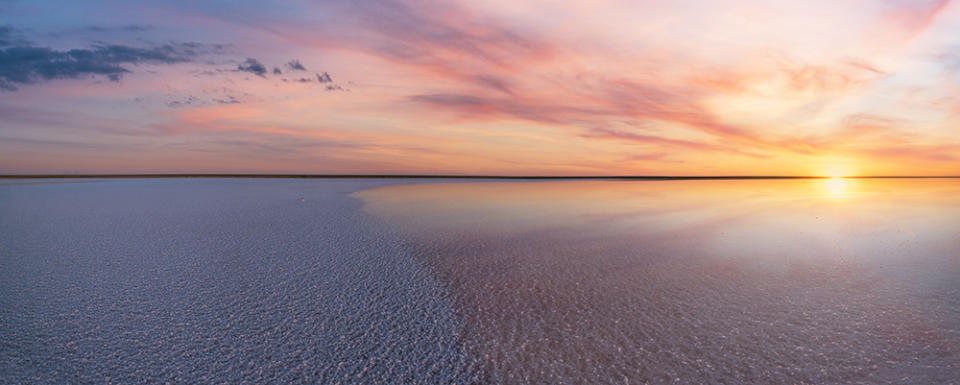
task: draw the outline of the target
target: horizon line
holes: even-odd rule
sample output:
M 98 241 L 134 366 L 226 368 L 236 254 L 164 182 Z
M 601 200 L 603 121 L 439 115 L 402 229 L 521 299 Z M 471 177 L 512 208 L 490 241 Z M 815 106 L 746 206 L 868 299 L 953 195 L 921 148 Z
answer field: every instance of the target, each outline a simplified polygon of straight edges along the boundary
M 88 173 L 90 174 L 0 174 L 0 179 L 56 179 L 60 178 L 79 179 L 111 178 L 118 179 L 155 178 L 271 178 L 294 179 L 298 178 L 307 179 L 420 179 L 505 179 L 562 180 L 601 180 L 608 179 L 631 180 L 740 180 L 763 179 L 829 179 L 833 178 L 854 179 L 921 179 L 925 178 L 948 179 L 960 178 L 960 175 L 929 176 L 911 175 L 837 176 L 814 176 L 780 175 L 756 176 L 742 175 L 692 176 L 675 175 L 671 176 L 614 175 L 607 176 L 591 175 L 558 176 L 536 175 L 465 175 L 443 174 L 327 174 L 267 173 L 127 173 L 105 174 Z

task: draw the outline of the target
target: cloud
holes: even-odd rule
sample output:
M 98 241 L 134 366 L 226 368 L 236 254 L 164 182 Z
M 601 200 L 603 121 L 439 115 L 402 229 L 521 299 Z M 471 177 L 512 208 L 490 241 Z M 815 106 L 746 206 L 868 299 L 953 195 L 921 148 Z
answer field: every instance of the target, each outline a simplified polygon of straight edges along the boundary
M 584 138 L 599 139 L 623 140 L 648 144 L 685 148 L 700 151 L 716 151 L 736 154 L 756 158 L 766 158 L 769 156 L 744 151 L 736 148 L 695 141 L 668 138 L 657 136 L 640 134 L 610 129 L 604 128 L 593 128 L 580 136 Z
M 135 25 L 128 25 L 120 27 L 122 30 L 130 32 L 143 32 L 148 31 L 153 29 L 155 28 L 151 25 L 139 25 L 133 24 Z
M 195 106 L 201 103 L 200 99 L 193 96 L 188 97 L 181 100 L 175 100 L 169 101 L 165 103 L 167 107 L 172 108 L 179 108 Z
M 238 104 L 242 102 L 239 100 L 234 96 L 230 95 L 226 95 L 226 97 L 222 99 L 215 99 L 214 101 L 219 104 Z
M 950 4 L 952 0 L 923 0 L 919 1 L 905 0 L 893 0 L 885 2 L 888 8 L 885 16 L 892 26 L 898 27 L 905 33 L 905 37 L 910 38 L 927 29 L 934 21 Z
M 506 94 L 513 94 L 512 88 L 510 84 L 506 81 L 497 77 L 489 75 L 477 75 L 473 77 L 476 84 L 502 92 Z
M 483 133 L 483 138 L 507 137 L 547 146 L 568 141 L 585 142 L 585 148 L 616 149 L 597 155 L 597 159 L 640 151 L 633 161 L 687 160 L 692 168 L 701 161 L 722 164 L 728 155 L 740 165 L 768 155 L 768 164 L 792 166 L 827 156 L 920 158 L 954 162 L 948 149 L 931 146 L 957 138 L 952 128 L 960 115 L 958 49 L 946 45 L 954 26 L 946 0 L 890 0 L 844 3 L 840 7 L 818 2 L 795 6 L 780 1 L 727 13 L 712 11 L 730 6 L 705 4 L 700 13 L 683 6 L 662 5 L 620 20 L 637 8 L 599 4 L 591 8 L 599 17 L 583 19 L 581 6 L 556 5 L 547 19 L 533 7 L 487 3 L 392 0 L 353 2 L 323 0 L 297 3 L 296 7 L 270 7 L 260 2 L 239 4 L 228 13 L 217 7 L 178 2 L 170 6 L 200 13 L 196 20 L 224 19 L 205 28 L 222 28 L 209 34 L 203 29 L 183 30 L 158 24 L 149 37 L 196 35 L 198 39 L 244 36 L 230 56 L 202 62 L 217 69 L 198 73 L 213 75 L 182 82 L 164 72 L 132 88 L 93 91 L 134 92 L 160 105 L 167 101 L 185 111 L 197 108 L 186 95 L 195 95 L 210 108 L 252 100 L 237 90 L 212 95 L 199 92 L 225 85 L 260 94 L 276 112 L 261 120 L 304 119 L 315 121 L 319 110 L 391 117 L 391 122 L 435 135 L 461 140 L 461 128 Z M 129 45 L 142 46 L 135 28 L 124 34 L 123 23 L 85 29 L 86 20 L 70 31 Z M 398 100 L 402 103 L 369 103 L 346 112 L 339 103 L 351 103 L 350 94 L 323 94 L 354 87 L 343 78 L 367 73 L 357 87 L 373 100 Z M 104 81 L 138 69 L 126 63 L 113 63 L 111 67 L 88 71 Z M 0 26 L 0 49 L 21 45 L 15 28 Z M 55 49 L 92 48 L 73 35 L 66 40 L 40 44 Z M 309 58 L 319 52 L 339 75 L 337 81 Z M 286 56 L 270 59 L 261 52 L 265 44 Z M 477 141 L 502 154 L 501 140 Z M 242 71 L 279 83 L 273 88 Z M 920 36 L 915 47 L 902 44 L 911 36 Z M 795 18 L 777 19 L 791 10 L 801 11 Z M 65 87 L 64 96 L 83 92 L 75 87 Z M 924 64 L 922 60 L 936 60 L 943 70 Z M 317 104 L 314 108 L 294 108 L 294 103 Z M 856 10 L 856 18 L 835 11 Z M 163 92 L 176 92 L 175 98 L 156 96 Z M 313 64 L 309 71 L 297 57 Z M 314 97 L 319 94 L 331 97 L 321 102 Z M 55 24 L 35 26 L 41 31 Z
M 127 25 L 114 25 L 110 26 L 98 25 L 92 25 L 68 28 L 44 34 L 42 36 L 55 38 L 70 37 L 76 37 L 80 35 L 88 36 L 99 35 L 97 36 L 110 35 L 134 35 L 153 31 L 157 29 L 156 26 L 144 24 L 129 24 Z
M 92 32 L 111 32 L 115 31 L 132 32 L 146 32 L 154 29 L 155 27 L 151 25 L 130 24 L 116 27 L 96 26 L 89 26 L 82 29 L 82 30 Z
M 831 93 L 842 93 L 863 85 L 869 84 L 878 79 L 884 77 L 886 73 L 866 63 L 848 60 L 845 66 L 812 65 L 799 63 L 785 63 L 782 71 L 786 74 L 789 86 L 794 90 L 802 92 L 814 92 L 822 94 Z
M 384 56 L 407 62 L 429 63 L 448 69 L 455 67 L 456 63 L 438 59 L 446 58 L 468 58 L 497 67 L 506 68 L 516 65 L 514 58 L 547 55 L 551 49 L 549 44 L 534 36 L 482 18 L 467 7 L 450 2 L 434 3 L 391 1 L 355 3 L 353 11 L 362 24 L 375 31 L 392 44 L 379 46 L 377 51 Z
M 286 64 L 287 68 L 294 71 L 306 71 L 306 68 L 302 65 L 298 59 L 293 59 L 295 60 L 292 60 Z
M 17 42 L 16 41 L 13 35 L 13 28 L 9 26 L 4 26 L 0 25 L 0 47 L 3 47 L 13 45 Z
M 946 70 L 950 72 L 955 72 L 960 71 L 960 47 L 951 47 L 950 51 L 946 52 L 936 55 L 936 59 L 944 68 Z
M 579 136 L 583 138 L 626 141 L 685 148 L 691 150 L 724 152 L 756 158 L 768 158 L 762 153 L 772 149 L 806 153 L 811 152 L 805 143 L 792 140 L 770 141 L 761 138 L 742 128 L 718 122 L 713 116 L 690 101 L 694 95 L 685 95 L 678 91 L 665 91 L 649 85 L 625 82 L 615 82 L 615 84 L 604 84 L 595 95 L 578 99 L 495 98 L 461 94 L 428 94 L 411 96 L 408 100 L 436 108 L 458 112 L 460 116 L 472 119 L 497 119 L 510 118 L 534 121 L 542 123 L 586 128 L 587 132 Z M 632 120 L 657 121 L 684 125 L 719 139 L 720 144 L 676 139 L 603 128 L 612 122 Z
M 663 159 L 669 155 L 669 154 L 662 152 L 657 152 L 653 153 L 632 154 L 626 157 L 623 161 L 634 162 L 660 162 L 681 163 L 685 163 L 682 161 L 674 161 L 666 159 Z
M 496 118 L 509 117 L 553 124 L 602 125 L 613 119 L 631 119 L 654 120 L 681 124 L 712 135 L 759 146 L 765 145 L 743 129 L 718 122 L 707 112 L 694 103 L 695 95 L 635 82 L 616 81 L 600 83 L 586 96 L 563 95 L 556 98 L 496 98 L 462 94 L 428 94 L 411 96 L 409 100 L 420 103 L 453 110 L 472 117 Z
M 132 72 L 123 65 L 144 63 L 157 64 L 172 64 L 192 61 L 201 45 L 194 43 L 178 43 L 146 48 L 133 47 L 124 45 L 96 45 L 87 49 L 73 49 L 65 51 L 29 45 L 16 45 L 0 49 L 0 89 L 11 91 L 16 90 L 18 86 L 56 79 L 81 78 L 91 76 L 104 76 L 113 81 L 119 81 L 123 75 Z M 5 36 L 4 32 L 0 30 L 0 37 Z
M 853 139 L 855 135 L 859 135 L 875 133 L 890 133 L 898 126 L 905 122 L 901 119 L 894 118 L 873 114 L 859 113 L 850 115 L 841 120 L 841 124 L 845 128 L 842 132 L 848 135 L 847 139 Z
M 253 58 L 247 58 L 245 61 L 238 65 L 236 71 L 253 73 L 254 74 L 263 78 L 267 72 L 267 68 L 260 62 Z
M 260 20 L 252 21 L 257 27 L 302 46 L 323 49 L 332 48 L 360 52 L 430 75 L 465 81 L 475 85 L 510 94 L 513 88 L 509 77 L 527 68 L 532 62 L 545 61 L 558 51 L 553 42 L 530 28 L 519 28 L 506 22 L 477 12 L 476 8 L 459 2 L 427 2 L 400 0 L 383 0 L 372 2 L 341 2 L 335 1 L 315 2 L 316 11 L 341 15 L 342 25 L 334 29 L 315 24 L 288 23 L 279 29 Z M 250 21 L 233 19 L 228 16 L 218 15 L 234 22 L 249 25 Z
M 326 71 L 321 74 L 315 74 L 316 81 L 322 85 L 326 84 L 324 88 L 327 91 L 348 91 L 341 86 L 334 83 L 331 76 Z M 301 78 L 288 79 L 292 81 L 302 83 L 310 83 L 314 82 L 314 78 L 301 77 Z M 285 77 L 283 81 L 288 81 Z
M 480 117 L 487 119 L 510 117 L 544 123 L 559 124 L 588 121 L 611 112 L 607 110 L 581 107 L 572 107 L 547 100 L 500 98 L 487 97 L 472 95 L 449 93 L 451 94 L 432 94 L 414 95 L 409 97 L 410 101 L 457 112 L 463 115 L 475 118 Z
M 957 154 L 960 149 L 960 145 L 949 143 L 944 144 L 930 145 L 917 145 L 913 144 L 903 145 L 892 145 L 861 149 L 860 152 L 867 155 L 881 159 L 887 159 L 894 158 L 896 159 L 905 158 L 930 162 L 954 162 L 958 160 Z
M 881 76 L 886 76 L 890 74 L 880 69 L 869 63 L 859 59 L 846 59 L 845 63 L 853 67 L 868 71 Z

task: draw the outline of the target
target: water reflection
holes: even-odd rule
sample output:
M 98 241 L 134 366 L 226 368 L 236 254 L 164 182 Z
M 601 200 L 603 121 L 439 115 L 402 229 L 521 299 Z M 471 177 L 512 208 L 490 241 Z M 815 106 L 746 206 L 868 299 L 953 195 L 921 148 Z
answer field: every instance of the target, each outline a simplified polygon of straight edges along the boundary
M 391 186 L 357 193 L 367 211 L 386 219 L 408 235 L 421 260 L 458 293 L 457 303 L 468 327 L 465 333 L 474 353 L 484 361 L 487 380 L 506 383 L 787 382 L 941 383 L 960 377 L 960 202 L 960 180 L 811 179 L 804 180 L 670 181 L 609 181 L 454 183 Z
M 828 190 L 831 195 L 836 196 L 842 196 L 846 189 L 848 183 L 848 179 L 842 178 L 829 178 L 824 180 L 824 187 Z

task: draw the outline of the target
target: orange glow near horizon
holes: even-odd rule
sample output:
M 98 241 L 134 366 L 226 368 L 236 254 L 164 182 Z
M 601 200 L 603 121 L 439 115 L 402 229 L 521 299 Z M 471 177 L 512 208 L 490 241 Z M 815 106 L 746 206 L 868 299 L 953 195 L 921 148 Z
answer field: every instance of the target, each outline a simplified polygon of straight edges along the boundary
M 749 1 L 646 4 L 555 2 L 453 1 L 439 4 L 393 0 L 352 7 L 332 1 L 266 9 L 242 2 L 221 13 L 197 4 L 117 10 L 91 2 L 77 6 L 85 11 L 57 23 L 88 23 L 83 14 L 159 26 L 130 35 L 102 28 L 96 36 L 55 37 L 67 27 L 48 20 L 25 3 L 4 10 L 24 20 L 0 31 L 0 42 L 54 50 L 83 49 L 96 56 L 98 44 L 130 45 L 148 52 L 148 41 L 172 41 L 170 49 L 128 61 L 107 55 L 113 75 L 80 72 L 46 78 L 42 69 L 63 63 L 13 63 L 20 73 L 0 73 L 0 173 L 194 172 L 368 174 L 746 176 L 779 175 L 842 177 L 892 175 L 960 175 L 960 57 L 954 47 L 959 46 L 960 5 L 950 1 Z M 196 41 L 180 57 L 155 59 L 173 53 L 184 35 Z M 337 20 L 336 26 L 310 22 L 311 18 Z

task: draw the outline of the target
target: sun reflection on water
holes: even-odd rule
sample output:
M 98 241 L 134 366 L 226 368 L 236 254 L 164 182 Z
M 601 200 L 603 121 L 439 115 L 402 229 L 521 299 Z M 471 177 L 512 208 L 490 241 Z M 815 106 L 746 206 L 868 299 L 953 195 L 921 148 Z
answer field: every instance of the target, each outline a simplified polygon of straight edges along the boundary
M 836 178 L 829 178 L 824 180 L 824 186 L 830 196 L 835 197 L 840 197 L 845 195 L 847 191 L 848 184 L 848 180 L 844 178 L 834 177 Z
M 537 383 L 563 382 L 557 378 L 582 378 L 593 384 L 609 380 L 610 374 L 572 363 L 602 361 L 619 373 L 631 373 L 637 362 L 650 363 L 638 377 L 637 382 L 654 382 L 685 369 L 679 360 L 703 360 L 703 366 L 724 367 L 753 364 L 743 360 L 757 351 L 776 352 L 775 359 L 792 368 L 809 364 L 811 353 L 842 364 L 807 382 L 829 382 L 855 371 L 869 372 L 876 361 L 897 364 L 889 372 L 910 373 L 917 360 L 931 363 L 913 376 L 932 374 L 916 383 L 943 383 L 956 376 L 952 347 L 960 345 L 955 326 L 960 317 L 954 294 L 960 285 L 960 262 L 956 229 L 960 228 L 960 180 L 847 178 L 839 177 L 818 179 L 742 180 L 484 182 L 395 185 L 352 193 L 364 201 L 364 210 L 391 223 L 408 238 L 417 258 L 436 269 L 455 294 L 465 323 L 463 340 L 475 347 L 479 357 L 498 357 L 486 367 L 498 378 L 530 378 Z M 889 336 L 910 334 L 923 329 L 923 338 L 900 340 Z M 723 382 L 710 373 L 689 382 Z M 827 344 L 798 347 L 795 341 L 831 341 Z M 665 346 L 681 358 L 662 360 Z M 756 334 L 741 334 L 745 325 L 758 325 Z M 791 382 L 786 376 L 758 382 Z M 562 347 L 548 341 L 566 341 Z

